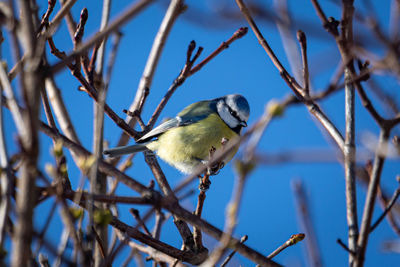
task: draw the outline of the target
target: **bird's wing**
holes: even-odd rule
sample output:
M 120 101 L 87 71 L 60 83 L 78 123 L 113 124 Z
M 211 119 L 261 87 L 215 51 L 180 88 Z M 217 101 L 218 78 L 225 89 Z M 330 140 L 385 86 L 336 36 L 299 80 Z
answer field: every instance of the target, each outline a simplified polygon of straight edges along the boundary
M 152 138 L 156 137 L 172 128 L 189 125 L 206 118 L 210 115 L 212 111 L 209 107 L 207 101 L 202 101 L 190 105 L 183 110 L 183 111 L 179 113 L 177 117 L 168 120 L 164 122 L 146 134 L 138 140 L 139 143 L 147 141 Z

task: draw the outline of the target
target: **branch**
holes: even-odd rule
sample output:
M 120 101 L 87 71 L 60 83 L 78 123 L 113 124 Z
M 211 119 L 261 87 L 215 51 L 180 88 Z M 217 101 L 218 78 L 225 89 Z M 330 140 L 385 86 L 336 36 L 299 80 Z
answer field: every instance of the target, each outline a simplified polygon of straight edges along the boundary
M 27 131 L 25 136 L 22 136 L 21 141 L 23 152 L 23 158 L 20 172 L 21 176 L 18 180 L 18 186 L 19 190 L 16 199 L 16 211 L 17 219 L 13 239 L 12 255 L 11 264 L 15 267 L 28 265 L 31 255 L 31 245 L 33 233 L 33 212 L 35 204 L 32 200 L 36 194 L 34 187 L 36 179 L 37 162 L 39 153 L 39 139 L 38 134 L 39 114 L 40 94 L 38 89 L 43 87 L 43 76 L 40 70 L 40 60 L 43 55 L 43 50 L 36 38 L 33 19 L 36 15 L 33 9 L 30 1 L 20 0 L 19 5 L 21 10 L 20 19 L 20 41 L 26 55 L 26 59 L 22 73 L 22 93 L 27 112 L 27 116 L 24 117 L 24 121 Z
M 232 192 L 232 196 L 230 201 L 226 208 L 226 214 L 224 232 L 220 240 L 220 244 L 213 252 L 208 258 L 201 266 L 205 267 L 208 266 L 215 266 L 216 264 L 222 257 L 228 248 L 228 247 L 232 246 L 231 236 L 235 230 L 238 220 L 239 208 L 241 203 L 244 190 L 245 183 L 248 176 L 254 167 L 254 163 L 251 161 L 239 161 L 239 159 L 236 163 L 236 167 L 237 175 L 236 175 L 234 191 Z
M 141 0 L 140 2 L 136 2 L 124 11 L 122 14 L 118 15 L 116 19 L 109 23 L 107 27 L 101 31 L 98 32 L 84 43 L 80 45 L 72 52 L 62 60 L 52 66 L 50 70 L 51 72 L 56 73 L 62 70 L 64 66 L 72 62 L 72 61 L 76 56 L 81 54 L 85 52 L 93 46 L 101 42 L 108 36 L 112 33 L 116 31 L 136 15 L 138 14 L 146 7 L 155 0 Z
M 307 98 L 310 94 L 310 84 L 309 69 L 308 65 L 307 48 L 306 35 L 301 30 L 297 30 L 297 38 L 300 44 L 301 49 L 301 53 L 303 65 L 303 75 L 304 89 L 304 93 Z
M 346 133 L 344 151 L 344 163 L 346 187 L 345 186 L 346 198 L 347 223 L 348 225 L 348 242 L 350 251 L 357 251 L 358 227 L 357 207 L 356 190 L 356 158 L 355 135 L 355 92 L 353 84 L 347 82 L 350 78 L 350 71 L 346 66 L 345 71 L 345 79 L 346 83 L 345 88 L 345 107 L 346 129 Z M 350 253 L 349 256 L 349 264 L 352 265 L 354 261 L 354 255 Z
M 316 234 L 313 226 L 309 209 L 309 204 L 307 200 L 303 185 L 300 179 L 296 181 L 293 181 L 292 186 L 294 193 L 295 198 L 295 202 L 297 205 L 298 220 L 299 220 L 301 228 L 302 228 L 307 236 L 306 242 L 307 250 L 307 258 L 309 266 L 321 266 L 322 262 L 318 245 L 317 240 Z
M 96 64 L 96 73 L 102 76 L 104 64 L 105 49 L 105 46 L 107 38 L 105 38 L 98 48 L 96 55 L 97 59 Z M 109 21 L 109 19 L 111 8 L 111 0 L 104 0 L 103 3 L 102 16 L 100 26 L 100 31 L 104 29 L 107 25 Z
M 207 222 L 199 218 L 190 212 L 182 208 L 180 205 L 161 196 L 158 192 L 151 190 L 147 187 L 139 183 L 125 174 L 121 172 L 110 164 L 100 161 L 99 166 L 100 170 L 109 176 L 115 177 L 118 180 L 142 195 L 150 199 L 156 206 L 160 206 L 174 214 L 179 218 L 181 218 L 194 226 L 198 227 L 203 231 L 218 240 L 225 234 L 220 230 Z M 272 261 L 267 259 L 265 256 L 241 243 L 239 240 L 230 237 L 230 243 L 232 247 L 238 251 L 238 253 L 263 266 L 280 266 Z M 90 153 L 82 147 L 62 135 L 58 135 L 49 127 L 44 124 L 40 124 L 40 130 L 53 139 L 60 139 L 63 145 L 78 154 L 82 157 L 86 157 L 90 156 Z M 220 160 L 217 156 L 219 154 L 217 150 L 215 159 Z
M 392 197 L 386 207 L 384 211 L 380 216 L 370 228 L 370 232 L 374 231 L 376 227 L 380 224 L 385 217 L 390 211 L 391 209 L 394 205 L 400 195 L 400 187 L 398 187 L 395 191 Z
M 189 77 L 198 71 L 205 65 L 221 52 L 226 49 L 236 40 L 241 38 L 245 35 L 246 35 L 248 31 L 248 27 L 241 27 L 226 41 L 225 41 L 215 50 L 207 57 L 191 69 L 188 75 Z
M 202 47 L 198 47 L 197 51 L 192 58 L 192 54 L 196 47 L 196 44 L 194 40 L 192 40 L 189 45 L 187 51 L 187 55 L 185 64 L 183 68 L 177 78 L 175 79 L 164 97 L 156 108 L 148 123 L 147 128 L 152 129 L 154 125 L 166 104 L 172 95 L 179 86 L 182 85 L 188 76 L 193 65 L 200 55 L 203 49 Z
M 220 267 L 225 267 L 233 257 L 236 253 L 236 252 L 234 249 L 227 257 L 221 265 Z M 243 244 L 246 240 L 247 242 L 248 237 L 249 236 L 245 235 L 240 239 L 240 243 L 242 243 Z
M 150 168 L 158 184 L 164 195 L 170 199 L 174 204 L 174 205 L 178 205 L 178 200 L 171 188 L 154 155 L 152 151 L 145 151 L 145 160 L 147 164 Z M 174 219 L 174 223 L 176 226 L 183 240 L 183 243 L 186 250 L 195 251 L 194 246 L 194 242 L 192 234 L 186 222 L 179 217 L 173 214 Z
M 6 105 L 7 104 L 9 108 L 15 124 L 18 132 L 21 137 L 23 137 L 27 135 L 27 130 L 23 120 L 22 113 L 18 105 L 15 95 L 8 77 L 3 64 L 1 64 L 0 69 L 0 80 L 2 89 L 5 93 L 5 94 L 7 101 Z
M 150 89 L 155 71 L 157 67 L 159 60 L 167 39 L 174 23 L 178 17 L 184 10 L 184 0 L 174 0 L 171 1 L 155 38 L 150 52 L 141 78 L 139 84 L 136 94 L 135 98 L 129 109 L 131 112 L 138 111 L 140 116 L 145 101 L 148 94 L 146 91 Z M 131 118 L 128 123 L 133 127 L 134 123 Z
M 363 266 L 368 239 L 370 231 L 370 227 L 377 193 L 378 186 L 380 182 L 381 173 L 383 168 L 387 146 L 383 144 L 387 143 L 389 136 L 389 130 L 381 129 L 378 146 L 374 161 L 373 167 L 367 192 L 366 200 L 364 208 L 359 237 L 357 242 L 358 248 L 357 259 L 356 257 L 355 266 Z
M 288 247 L 296 244 L 301 241 L 305 238 L 305 234 L 301 233 L 297 234 L 292 235 L 285 243 L 284 243 L 269 255 L 268 256 L 269 259 L 271 259 L 277 255 L 281 252 Z
M 262 46 L 279 72 L 281 76 L 299 100 L 305 104 L 310 112 L 318 119 L 323 126 L 328 132 L 342 151 L 344 143 L 343 137 L 334 125 L 329 119 L 321 110 L 317 104 L 310 99 L 305 97 L 302 93 L 302 88 L 297 82 L 287 71 L 283 66 L 259 30 L 257 26 L 251 16 L 249 11 L 245 5 L 242 0 L 236 0 L 236 2 L 252 29 L 256 36 L 259 42 Z
M 8 215 L 9 207 L 10 209 L 11 191 L 12 180 L 11 173 L 11 169 L 9 164 L 9 160 L 7 152 L 7 147 L 5 138 L 5 134 L 3 114 L 3 105 L 2 88 L 5 82 L 1 82 L 2 86 L 0 86 L 0 171 L 1 190 L 0 203 L 0 249 L 5 250 L 3 246 L 5 241 L 6 227 Z M 7 76 L 3 67 L 4 66 L 0 66 L 0 80 L 3 81 Z M 10 86 L 9 84 L 6 86 Z M 5 80 L 8 81 L 8 79 Z

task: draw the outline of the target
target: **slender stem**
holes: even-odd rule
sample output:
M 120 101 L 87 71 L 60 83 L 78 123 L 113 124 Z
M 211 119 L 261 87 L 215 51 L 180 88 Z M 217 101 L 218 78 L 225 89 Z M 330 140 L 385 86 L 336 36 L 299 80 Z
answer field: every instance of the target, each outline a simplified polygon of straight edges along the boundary
M 5 92 L 6 100 L 7 98 L 7 103 L 6 103 L 9 107 L 12 116 L 18 132 L 21 137 L 27 136 L 27 132 L 26 127 L 23 120 L 22 114 L 17 102 L 14 92 L 12 88 L 6 72 L 3 65 L 1 66 L 0 67 L 0 78 L 2 90 Z
M 160 188 L 166 197 L 170 198 L 174 203 L 178 204 L 178 200 L 175 195 L 170 186 L 156 159 L 154 154 L 150 151 L 145 151 L 145 160 L 148 165 L 153 173 L 154 177 L 155 177 Z M 194 251 L 194 242 L 192 234 L 186 222 L 174 214 L 173 215 L 175 224 L 183 240 L 183 245 L 184 243 L 185 248 Z
M 193 65 L 200 55 L 203 49 L 202 47 L 198 47 L 197 51 L 192 58 L 192 54 L 197 44 L 192 40 L 188 47 L 186 61 L 184 66 L 177 78 L 175 79 L 165 95 L 159 104 L 156 108 L 148 122 L 147 128 L 152 129 L 161 113 L 161 112 L 173 94 L 180 85 L 182 85 L 188 76 Z
M 381 129 L 378 147 L 376 152 L 370 180 L 368 187 L 366 199 L 363 214 L 359 236 L 357 244 L 358 248 L 357 258 L 354 265 L 355 267 L 359 267 L 363 266 L 365 258 L 365 254 L 368 240 L 370 232 L 370 227 L 378 188 L 385 159 L 385 155 L 387 148 L 386 144 L 388 140 L 389 136 L 389 131 L 385 129 Z
M 133 111 L 138 110 L 140 115 L 143 105 L 143 98 L 147 95 L 146 90 L 149 90 L 151 87 L 152 81 L 161 55 L 167 39 L 174 23 L 183 9 L 183 0 L 172 0 L 169 5 L 159 29 L 153 42 L 153 44 L 146 63 L 144 70 L 137 89 L 135 98 L 130 107 L 129 110 L 133 112 Z M 129 123 L 132 127 L 134 123 L 130 121 L 135 119 L 131 117 Z
M 384 211 L 381 215 L 376 221 L 370 228 L 370 232 L 374 231 L 376 227 L 380 224 L 385 217 L 390 211 L 392 207 L 393 207 L 397 200 L 400 195 L 400 187 L 396 189 L 392 197 L 386 207 Z
M 107 39 L 106 37 L 101 43 L 97 51 L 96 70 L 97 74 L 102 74 L 103 72 L 104 62 L 105 50 L 105 46 Z M 111 7 L 112 0 L 103 0 L 102 19 L 101 17 L 100 31 L 104 30 L 108 23 L 110 15 Z
M 309 210 L 309 206 L 304 188 L 302 182 L 299 180 L 292 183 L 293 192 L 294 190 L 295 201 L 297 205 L 297 211 L 300 225 L 307 237 L 306 241 L 307 251 L 307 255 L 308 265 L 316 267 L 318 266 L 322 266 L 322 262 L 316 235 L 313 224 L 312 225 L 311 215 Z
M 193 230 L 193 236 L 196 250 L 199 251 L 204 250 L 203 244 L 202 241 L 202 234 L 200 229 L 196 227 L 194 227 Z M 201 217 L 203 208 L 204 201 L 206 197 L 205 191 L 204 190 L 200 190 L 200 192 L 198 196 L 197 205 L 195 212 L 195 215 Z
M 286 70 L 277 57 L 265 39 L 252 18 L 250 14 L 250 12 L 244 3 L 243 0 L 236 0 L 236 2 L 241 11 L 255 34 L 260 43 L 278 70 L 282 75 L 290 77 Z
M 54 114 L 60 127 L 62 132 L 70 139 L 74 141 L 75 143 L 80 144 L 80 141 L 73 125 L 69 114 L 65 105 L 60 91 L 55 82 L 53 77 L 51 75 L 45 79 L 45 86 L 48 97 L 54 112 Z M 78 159 L 77 155 L 72 151 L 73 160 L 77 163 Z
M 287 71 L 276 56 L 258 28 L 251 16 L 250 12 L 245 5 L 242 0 L 236 0 L 236 2 L 255 34 L 259 42 L 262 46 L 279 72 L 281 76 L 298 99 L 304 103 L 307 107 L 310 112 L 318 119 L 334 140 L 342 152 L 343 150 L 344 140 L 342 136 L 336 127 L 322 111 L 317 104 L 310 99 L 304 97 L 303 92 L 301 86 L 297 82 Z
M 346 198 L 348 233 L 348 242 L 350 251 L 357 251 L 358 228 L 356 190 L 356 165 L 355 163 L 356 159 L 355 136 L 355 90 L 353 84 L 347 82 L 345 88 L 345 106 L 346 128 L 346 133 L 344 151 L 344 163 L 346 187 Z M 347 67 L 345 70 L 345 81 L 350 80 L 350 72 Z M 349 256 L 349 261 L 350 267 L 354 262 L 354 255 L 350 253 Z
M 33 19 L 36 15 L 32 8 L 31 1 L 20 0 L 19 4 L 21 11 L 20 21 L 21 31 L 20 40 L 26 56 L 26 60 L 23 72 L 24 73 L 22 81 L 23 87 L 22 93 L 27 110 L 27 115 L 24 120 L 27 130 L 27 134 L 21 138 L 24 154 L 21 169 L 21 176 L 18 180 L 18 185 L 19 191 L 16 197 L 17 215 L 17 220 L 13 238 L 12 261 L 12 266 L 27 266 L 31 256 L 31 245 L 33 233 L 33 212 L 35 204 L 33 200 L 36 194 L 35 190 L 36 172 L 36 168 L 39 152 L 39 139 L 38 135 L 40 92 L 39 88 L 43 87 L 43 78 L 39 68 L 43 50 L 38 49 L 40 46 L 36 39 L 34 26 L 35 24 Z
M 303 64 L 303 75 L 304 89 L 304 93 L 306 97 L 308 97 L 310 92 L 310 86 L 309 69 L 308 65 L 307 48 L 306 35 L 300 30 L 298 30 L 297 33 L 297 37 L 299 41 L 301 49 L 302 60 Z
M 203 60 L 192 68 L 191 69 L 188 76 L 192 75 L 197 72 L 205 65 L 221 52 L 226 49 L 236 40 L 241 38 L 245 35 L 246 35 L 248 31 L 248 27 L 241 27 L 227 40 L 223 42 L 222 43 L 221 45 L 208 56 Z
M 73 18 L 71 13 L 69 7 L 67 6 L 68 10 L 65 11 L 65 13 L 63 13 L 63 17 L 65 17 L 65 19 L 67 26 L 69 34 L 70 34 L 71 40 L 73 40 L 74 35 L 76 28 L 77 25 Z M 60 2 L 63 9 L 65 7 L 63 6 L 69 5 L 70 0 L 60 0 Z M 61 10 L 60 11 L 61 13 Z
M 236 250 L 233 250 L 226 258 L 220 266 L 221 267 L 225 267 L 233 257 L 236 253 Z M 249 236 L 245 235 L 240 239 L 240 243 L 242 243 L 243 244 L 246 240 L 247 242 L 248 237 Z
M 4 132 L 3 107 L 3 99 L 4 98 L 0 97 L 0 166 L 1 170 L 0 179 L 1 184 L 0 215 L 0 249 L 4 249 L 3 245 L 5 240 L 5 230 L 8 217 L 8 213 L 10 205 L 12 179 L 10 171 L 9 160 L 7 153 L 7 147 Z M 1 65 L 0 71 L 3 77 L 5 72 L 3 67 Z M 0 86 L 0 96 L 2 96 L 2 86 Z
M 349 249 L 345 243 L 344 245 L 344 242 L 340 239 L 338 239 L 336 240 L 339 245 L 346 251 L 351 254 L 354 254 L 355 256 L 355 252 L 350 250 Z
M 62 8 L 59 11 L 54 17 L 52 21 L 49 23 L 49 27 L 43 35 L 43 36 L 48 37 L 53 35 L 57 29 L 63 18 L 68 14 L 70 10 L 76 2 L 78 0 L 69 0 L 62 4 Z
M 52 73 L 56 73 L 64 68 L 64 66 L 70 63 L 76 56 L 81 54 L 85 52 L 89 49 L 96 44 L 100 42 L 105 38 L 112 33 L 116 31 L 125 24 L 133 17 L 138 14 L 146 7 L 155 0 L 142 0 L 135 3 L 124 11 L 122 14 L 118 15 L 116 19 L 110 22 L 107 27 L 103 30 L 98 32 L 87 40 L 87 41 L 78 46 L 78 47 L 61 61 L 54 64 L 51 68 Z
M 288 240 L 275 250 L 269 255 L 268 256 L 269 259 L 271 259 L 277 255 L 281 252 L 288 247 L 296 244 L 301 241 L 305 238 L 305 234 L 301 233 L 297 234 L 295 234 L 291 236 Z
M 143 229 L 147 235 L 152 236 L 152 235 L 148 228 L 142 219 L 138 210 L 136 209 L 131 208 L 129 211 L 130 211 L 130 212 L 134 217 L 137 221 L 138 223 Z
M 204 263 L 202 263 L 201 267 L 211 266 L 215 266 L 217 262 L 221 259 L 226 251 L 231 245 L 231 236 L 233 233 L 237 224 L 238 218 L 239 209 L 243 194 L 246 180 L 249 172 L 245 171 L 241 171 L 238 167 L 238 173 L 236 177 L 235 187 L 232 193 L 232 198 L 230 202 L 226 208 L 226 214 L 224 234 L 222 236 L 220 240 L 220 244 L 213 252 Z M 239 162 L 236 164 L 240 164 L 243 166 L 248 163 L 244 162 Z
M 99 85 L 102 87 L 96 89 L 99 91 L 98 101 L 94 103 L 94 112 L 95 120 L 94 118 L 93 147 L 93 153 L 96 159 L 91 170 L 91 193 L 101 194 L 105 194 L 107 190 L 107 176 L 99 172 L 98 167 L 98 162 L 102 157 L 104 137 L 104 117 L 105 103 L 108 90 L 108 86 Z M 95 231 L 98 233 L 100 241 L 95 243 L 94 260 L 94 266 L 100 266 L 104 258 L 101 252 L 101 248 L 106 251 L 108 250 L 107 246 L 108 242 L 108 230 L 107 226 L 95 226 Z M 97 56 L 96 74 L 100 77 L 102 77 L 103 71 L 106 37 L 101 43 L 97 53 L 93 55 L 93 57 Z M 111 5 L 111 0 L 103 0 L 103 8 L 100 31 L 104 30 L 108 23 Z M 102 208 L 106 208 L 106 205 L 98 204 Z

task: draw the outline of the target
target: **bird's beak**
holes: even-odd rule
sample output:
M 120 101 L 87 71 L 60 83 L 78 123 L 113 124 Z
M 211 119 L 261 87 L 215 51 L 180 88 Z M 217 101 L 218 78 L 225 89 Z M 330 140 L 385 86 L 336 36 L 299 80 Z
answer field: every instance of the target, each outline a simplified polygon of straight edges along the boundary
M 240 124 L 242 127 L 247 127 L 247 123 L 245 121 L 241 121 Z

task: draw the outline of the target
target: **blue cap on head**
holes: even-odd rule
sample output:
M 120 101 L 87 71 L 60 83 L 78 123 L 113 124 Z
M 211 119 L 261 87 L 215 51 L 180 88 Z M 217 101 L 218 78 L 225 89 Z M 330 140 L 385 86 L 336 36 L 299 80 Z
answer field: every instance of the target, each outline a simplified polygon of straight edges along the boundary
M 230 94 L 232 95 L 227 95 L 224 97 L 228 106 L 229 106 L 233 109 L 238 112 L 238 116 L 240 117 L 241 121 L 247 122 L 250 112 L 250 108 L 248 102 L 245 97 L 239 94 Z

